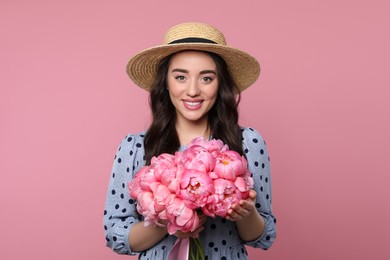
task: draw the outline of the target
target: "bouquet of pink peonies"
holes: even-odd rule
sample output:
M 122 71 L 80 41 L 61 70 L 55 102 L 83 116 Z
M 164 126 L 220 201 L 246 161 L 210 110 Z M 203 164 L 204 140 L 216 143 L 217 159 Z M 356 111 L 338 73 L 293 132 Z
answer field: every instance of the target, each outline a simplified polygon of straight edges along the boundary
M 162 222 L 167 223 L 168 234 L 173 234 L 177 231 L 192 232 L 199 226 L 199 218 L 196 210 L 201 210 L 206 215 L 212 217 L 225 217 L 232 204 L 248 197 L 250 189 L 253 188 L 253 180 L 250 175 L 245 158 L 238 153 L 229 149 L 221 140 L 206 140 L 202 138 L 195 138 L 184 151 L 176 152 L 175 155 L 165 153 L 151 159 L 151 165 L 142 167 L 129 184 L 130 196 L 137 200 L 137 211 L 144 216 L 144 225 L 156 225 L 163 226 Z M 202 246 L 198 240 L 196 246 Z

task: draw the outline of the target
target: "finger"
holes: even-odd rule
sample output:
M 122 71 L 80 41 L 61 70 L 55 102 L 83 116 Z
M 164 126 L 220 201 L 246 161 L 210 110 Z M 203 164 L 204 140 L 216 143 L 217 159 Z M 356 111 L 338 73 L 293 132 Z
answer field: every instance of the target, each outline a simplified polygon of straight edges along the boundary
M 199 218 L 202 217 L 207 217 L 206 214 L 205 215 L 203 211 L 197 211 L 198 216 Z
M 230 209 L 229 208 L 228 214 L 234 218 L 234 219 L 240 215 L 241 215 L 240 213 L 242 210 L 241 202 L 238 204 L 233 204 Z M 244 200 L 243 202 L 245 202 Z
M 249 215 L 249 211 L 247 209 L 241 208 L 235 212 L 237 213 L 235 214 L 239 215 L 236 217 L 243 218 Z
M 254 190 L 250 190 L 249 194 L 249 198 L 252 198 L 250 199 L 255 200 L 257 195 L 256 191 Z
M 248 201 L 252 203 L 255 203 L 256 199 L 256 197 L 257 193 L 255 191 L 251 190 L 249 193 L 248 198 L 247 196 L 246 201 Z
M 252 201 L 244 201 L 246 200 L 242 201 L 241 200 L 240 205 L 241 207 L 246 210 L 249 211 L 253 210 L 254 208 L 255 203 Z
M 194 231 L 197 233 L 199 233 L 205 229 L 205 227 L 203 226 L 201 226 Z
M 207 216 L 205 215 L 200 217 L 199 218 L 199 222 L 202 223 L 206 222 L 207 218 Z
M 199 224 L 199 226 L 204 226 L 206 222 L 207 221 L 200 221 Z
M 199 238 L 199 233 L 193 233 L 193 235 L 192 233 L 190 237 L 193 238 Z
M 239 209 L 235 210 L 237 209 L 232 210 L 234 209 L 230 209 L 228 212 L 228 216 L 230 217 L 232 221 L 236 221 L 241 219 L 242 216 L 241 215 L 238 211 L 239 211 Z
M 226 218 L 229 220 L 234 222 L 242 220 L 243 218 L 241 215 L 237 214 L 232 214 L 234 215 L 230 215 Z
M 186 237 L 185 233 L 184 233 L 180 231 L 177 231 L 173 234 L 178 238 L 185 238 Z
M 239 217 L 244 218 L 248 216 L 254 209 L 254 204 L 250 203 L 246 201 L 242 201 L 244 202 L 240 203 L 241 204 L 233 209 L 234 211 L 238 216 L 235 218 Z
M 202 226 L 198 228 L 197 229 L 190 233 L 190 237 L 196 238 L 199 237 L 199 233 L 204 230 L 204 227 Z
M 201 215 L 203 216 L 199 216 L 199 220 L 206 220 L 207 218 L 207 216 L 205 215 Z

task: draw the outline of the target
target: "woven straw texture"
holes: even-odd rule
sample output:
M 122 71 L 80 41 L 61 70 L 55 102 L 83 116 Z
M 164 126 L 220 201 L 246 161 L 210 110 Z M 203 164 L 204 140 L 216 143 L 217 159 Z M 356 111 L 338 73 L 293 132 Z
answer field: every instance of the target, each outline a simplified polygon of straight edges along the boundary
M 258 62 L 255 58 L 243 51 L 226 45 L 225 36 L 214 27 L 206 24 L 198 23 L 183 23 L 175 26 L 168 30 L 164 38 L 164 44 L 156 47 L 149 48 L 137 54 L 131 58 L 127 65 L 127 72 L 132 81 L 137 85 L 145 90 L 149 91 L 154 81 L 156 75 L 157 67 L 160 61 L 171 54 L 185 50 L 195 50 L 212 52 L 218 54 L 226 61 L 229 70 L 240 91 L 244 90 L 254 83 L 258 79 L 260 72 L 260 66 Z M 194 37 L 213 41 L 214 43 L 180 43 L 168 44 L 174 41 Z

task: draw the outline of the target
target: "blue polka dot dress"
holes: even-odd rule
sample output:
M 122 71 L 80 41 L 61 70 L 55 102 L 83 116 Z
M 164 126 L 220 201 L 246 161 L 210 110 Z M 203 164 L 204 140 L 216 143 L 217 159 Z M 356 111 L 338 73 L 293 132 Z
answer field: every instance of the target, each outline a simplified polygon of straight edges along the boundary
M 256 208 L 265 221 L 265 230 L 260 237 L 252 241 L 243 241 L 239 236 L 235 223 L 219 217 L 215 218 L 208 217 L 205 227 L 200 236 L 205 253 L 205 258 L 210 260 L 219 259 L 248 259 L 245 245 L 256 248 L 267 249 L 271 246 L 276 237 L 276 220 L 272 212 L 271 201 L 272 201 L 270 167 L 269 158 L 264 140 L 258 132 L 251 128 L 242 128 L 243 149 L 248 161 L 248 166 L 254 181 L 254 189 L 257 193 Z M 157 244 L 143 252 L 135 252 L 130 248 L 128 238 L 130 230 L 135 223 L 142 221 L 142 216 L 136 211 L 136 202 L 129 196 L 128 183 L 144 164 L 144 150 L 143 145 L 144 133 L 138 134 L 130 134 L 123 139 L 116 153 L 109 183 L 104 212 L 104 227 L 106 243 L 115 253 L 132 255 L 139 254 L 139 259 L 167 259 L 171 249 L 177 239 L 174 235 L 167 235 Z

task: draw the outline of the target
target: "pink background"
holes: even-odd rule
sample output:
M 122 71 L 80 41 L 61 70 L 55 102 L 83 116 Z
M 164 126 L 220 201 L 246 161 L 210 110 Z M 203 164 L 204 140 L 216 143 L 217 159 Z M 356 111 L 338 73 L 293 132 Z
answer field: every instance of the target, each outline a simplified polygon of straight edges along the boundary
M 278 239 L 269 251 L 248 249 L 252 259 L 390 259 L 390 214 L 388 185 L 390 181 L 390 137 L 390 74 L 389 70 L 390 50 L 390 6 L 386 0 L 270 1 L 141 1 L 44 1 L 0 0 L 0 9 L 0 259 L 125 259 L 106 248 L 102 225 L 104 201 L 114 154 L 121 139 L 128 133 L 143 130 L 149 123 L 147 94 L 134 86 L 125 73 L 125 65 L 131 55 L 144 48 L 159 44 L 166 29 L 179 22 L 198 21 L 211 23 L 222 30 L 230 44 L 245 50 L 259 59 L 262 66 L 261 78 L 253 87 L 244 92 L 240 109 L 242 124 L 254 127 L 261 132 L 268 144 L 272 164 L 274 212 L 278 218 Z

